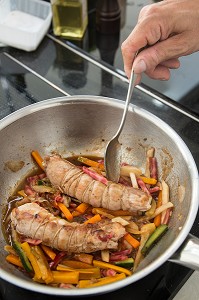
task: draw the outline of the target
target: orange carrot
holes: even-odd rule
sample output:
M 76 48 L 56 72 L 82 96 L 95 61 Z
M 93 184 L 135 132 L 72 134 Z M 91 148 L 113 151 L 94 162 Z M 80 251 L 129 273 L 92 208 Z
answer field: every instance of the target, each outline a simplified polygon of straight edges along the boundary
M 43 163 L 42 165 L 43 160 L 39 153 L 37 152 L 39 151 L 32 151 L 31 154 L 34 159 L 42 170 L 44 170 L 44 168 Z
M 73 218 L 74 217 L 81 215 L 81 213 L 77 211 L 73 211 L 72 214 Z
M 90 224 L 88 223 L 93 224 L 99 222 L 101 220 L 101 216 L 98 214 L 95 215 L 83 223 L 86 224 Z
M 57 205 L 59 208 L 61 210 L 68 221 L 72 221 L 73 220 L 73 216 L 69 210 L 63 203 L 59 202 L 57 202 Z
M 140 176 L 140 177 L 144 183 L 154 185 L 158 182 L 157 181 L 155 178 L 151 178 L 143 176 Z
M 81 203 L 81 204 L 77 206 L 75 210 L 78 212 L 80 212 L 82 214 L 85 212 L 90 205 L 87 203 Z
M 157 228 L 161 223 L 161 213 L 154 218 L 154 223 Z M 162 190 L 159 191 L 159 192 L 157 204 L 157 208 L 161 206 L 162 204 Z
M 131 234 L 127 233 L 124 237 L 124 238 L 129 244 L 133 246 L 133 248 L 138 248 L 140 244 L 140 242 L 134 238 Z
M 56 253 L 49 247 L 45 245 L 41 244 L 41 246 L 43 250 L 48 256 L 49 257 L 50 257 L 53 261 L 56 256 Z
M 13 254 L 10 254 L 6 256 L 6 260 L 10 263 L 19 267 L 23 268 L 22 262 L 21 261 L 19 257 Z
M 103 171 L 105 170 L 104 166 L 103 164 L 96 161 L 94 161 L 85 157 L 80 157 L 82 156 L 78 157 L 78 161 L 79 161 L 89 166 L 93 167 L 98 168 Z

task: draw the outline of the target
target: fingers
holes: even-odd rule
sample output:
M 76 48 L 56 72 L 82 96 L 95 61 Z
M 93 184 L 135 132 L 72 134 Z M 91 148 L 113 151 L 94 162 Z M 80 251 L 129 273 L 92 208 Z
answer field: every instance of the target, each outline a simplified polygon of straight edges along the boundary
M 170 70 L 168 69 L 177 69 L 180 67 L 180 63 L 179 59 L 175 58 L 177 59 L 170 59 L 161 63 L 160 65 L 156 66 L 157 67 L 153 70 L 146 70 L 145 73 L 148 76 L 153 79 L 160 80 L 169 80 L 170 78 Z M 141 76 L 142 72 L 138 72 L 137 75 L 136 81 L 136 85 L 140 83 L 141 81 Z
M 153 79 L 160 80 L 169 80 L 170 78 L 170 72 L 169 68 L 161 65 L 158 65 L 154 70 L 150 70 L 145 72 L 147 76 L 148 76 Z
M 180 63 L 179 59 L 175 58 L 174 59 L 170 59 L 161 63 L 161 65 L 167 67 L 171 69 L 178 69 L 180 67 Z
M 143 69 L 143 64 L 144 64 L 143 60 L 139 61 L 137 65 L 134 67 L 134 71 L 136 74 L 140 74 L 144 73 L 148 76 L 153 79 L 160 80 L 169 80 L 170 78 L 170 69 L 177 69 L 180 67 L 180 63 L 179 59 L 175 58 L 177 59 L 170 59 L 166 61 L 162 62 L 158 65 L 151 69 L 149 67 L 148 70 L 146 64 Z M 138 78 L 141 79 L 141 76 Z M 139 80 L 138 84 L 140 82 Z
M 176 69 L 180 67 L 180 62 L 178 58 L 175 57 L 179 55 L 179 50 L 181 54 L 183 48 L 180 46 L 182 42 L 178 45 L 174 47 L 173 45 L 176 45 L 178 39 L 174 36 L 166 40 L 158 43 L 150 47 L 146 48 L 138 54 L 133 63 L 133 69 L 136 74 L 146 73 L 150 77 L 154 79 L 165 80 L 169 80 L 170 76 L 170 72 L 169 69 Z M 129 62 L 129 69 L 125 70 L 128 77 L 132 69 Z

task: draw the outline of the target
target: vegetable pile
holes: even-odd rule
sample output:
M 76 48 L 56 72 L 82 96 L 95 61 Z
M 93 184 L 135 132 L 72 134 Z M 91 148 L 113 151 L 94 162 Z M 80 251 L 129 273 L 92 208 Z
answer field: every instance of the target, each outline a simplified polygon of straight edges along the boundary
M 39 166 L 39 171 L 37 175 L 30 176 L 26 178 L 23 189 L 17 191 L 12 200 L 12 206 L 9 202 L 8 208 L 3 221 L 5 228 L 9 235 L 8 239 L 10 243 L 4 247 L 7 253 L 6 261 L 14 265 L 24 272 L 36 282 L 62 288 L 86 288 L 95 287 L 111 283 L 132 275 L 136 270 L 139 264 L 152 248 L 167 231 L 169 222 L 173 209 L 173 205 L 170 200 L 168 184 L 162 179 L 161 183 L 158 179 L 158 168 L 154 148 L 150 148 L 146 154 L 146 169 L 143 171 L 135 166 L 124 163 L 121 165 L 120 184 L 142 190 L 152 198 L 150 210 L 143 212 L 131 212 L 123 210 L 115 210 L 99 207 L 94 207 L 87 203 L 82 203 L 78 200 L 62 193 L 61 191 L 52 185 L 49 179 L 46 175 L 43 160 L 37 151 L 32 151 L 32 156 Z M 36 203 L 56 217 L 64 219 L 71 223 L 76 222 L 80 224 L 96 224 L 104 220 L 120 223 L 125 229 L 125 235 L 119 240 L 117 249 L 109 249 L 99 250 L 92 253 L 72 253 L 65 251 L 60 251 L 44 244 L 41 240 L 32 238 L 19 234 L 11 224 L 10 219 L 11 210 L 27 203 Z M 79 156 L 77 159 L 77 164 L 83 171 L 95 180 L 107 185 L 108 184 L 102 159 L 95 160 L 90 158 Z

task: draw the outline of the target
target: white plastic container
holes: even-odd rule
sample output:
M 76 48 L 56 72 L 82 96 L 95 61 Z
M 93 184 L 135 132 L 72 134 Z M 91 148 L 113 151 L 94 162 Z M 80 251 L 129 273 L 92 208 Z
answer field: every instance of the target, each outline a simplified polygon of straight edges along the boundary
M 48 30 L 51 22 L 52 17 L 51 4 L 40 0 L 0 0 L 0 42 L 13 47 L 27 51 L 32 51 L 36 49 Z

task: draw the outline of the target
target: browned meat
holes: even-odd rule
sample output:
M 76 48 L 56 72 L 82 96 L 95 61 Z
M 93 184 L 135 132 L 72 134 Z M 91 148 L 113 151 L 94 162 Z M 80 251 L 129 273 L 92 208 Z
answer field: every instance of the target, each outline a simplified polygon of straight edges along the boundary
M 131 187 L 125 186 L 121 184 L 117 184 L 110 181 L 106 185 L 101 182 L 94 179 L 87 174 L 84 173 L 81 169 L 64 159 L 57 155 L 53 155 L 46 158 L 45 163 L 46 173 L 53 186 L 57 187 L 61 192 L 76 198 L 82 202 L 88 203 L 95 207 L 101 207 L 106 208 L 112 210 L 127 210 L 131 212 L 138 211 L 146 211 L 150 209 L 151 197 L 142 191 Z
M 12 224 L 18 233 L 28 238 L 41 240 L 43 244 L 62 251 L 77 253 L 83 252 L 88 253 L 100 250 L 109 249 L 117 249 L 119 239 L 124 236 L 126 232 L 123 226 L 119 223 L 114 223 L 109 220 L 104 220 L 94 224 L 81 224 L 74 222 L 70 223 L 63 219 L 57 218 L 46 210 L 35 203 L 27 203 L 12 210 L 11 217 Z

